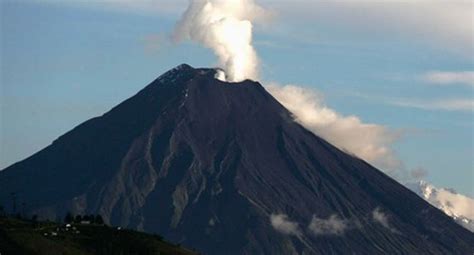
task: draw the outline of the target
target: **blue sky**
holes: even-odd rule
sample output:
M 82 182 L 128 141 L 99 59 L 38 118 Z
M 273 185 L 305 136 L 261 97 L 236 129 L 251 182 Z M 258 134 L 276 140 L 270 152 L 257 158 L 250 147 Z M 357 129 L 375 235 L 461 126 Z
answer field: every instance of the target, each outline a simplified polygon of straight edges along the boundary
M 365 122 L 380 124 L 404 134 L 392 146 L 395 153 L 407 168 L 423 168 L 429 173 L 425 178 L 439 186 L 450 187 L 468 195 L 474 196 L 474 145 L 473 82 L 467 72 L 474 70 L 472 39 L 472 26 L 462 10 L 444 18 L 438 15 L 436 5 L 425 2 L 423 20 L 410 14 L 410 10 L 418 6 L 386 6 L 382 4 L 350 6 L 322 3 L 313 6 L 302 0 L 288 6 L 289 1 L 262 1 L 261 6 L 268 5 L 277 14 L 271 21 L 255 28 L 254 43 L 261 61 L 261 80 L 313 88 L 322 94 L 327 105 L 344 115 L 356 115 Z M 135 3 L 123 0 L 116 3 L 99 1 L 63 3 L 51 1 L 1 1 L 1 134 L 0 169 L 32 154 L 48 145 L 60 135 L 89 118 L 102 114 L 123 100 L 131 96 L 165 71 L 181 63 L 187 63 L 196 67 L 216 65 L 217 61 L 211 51 L 193 43 L 172 44 L 167 38 L 186 7 L 186 1 L 146 1 Z M 427 76 L 429 72 L 443 72 L 459 75 L 440 84 Z M 457 12 L 461 8 L 453 7 L 452 12 Z

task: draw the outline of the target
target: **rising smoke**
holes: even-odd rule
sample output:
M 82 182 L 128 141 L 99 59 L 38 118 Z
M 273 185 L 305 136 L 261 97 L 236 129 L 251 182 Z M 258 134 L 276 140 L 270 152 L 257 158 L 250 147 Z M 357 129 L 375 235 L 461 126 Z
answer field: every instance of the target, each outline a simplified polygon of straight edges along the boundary
M 173 38 L 178 41 L 187 40 L 192 40 L 212 49 L 219 59 L 220 65 L 226 72 L 218 71 L 216 78 L 224 81 L 237 82 L 246 79 L 258 79 L 258 58 L 252 43 L 252 22 L 260 22 L 267 21 L 271 16 L 270 12 L 257 5 L 253 0 L 191 0 L 189 5 L 175 29 Z M 267 88 L 270 93 L 287 108 L 295 114 L 296 120 L 307 128 L 340 148 L 347 150 L 385 170 L 392 170 L 400 167 L 400 163 L 390 148 L 391 144 L 397 139 L 397 134 L 391 132 L 382 126 L 364 123 L 358 118 L 354 116 L 342 116 L 335 111 L 324 106 L 319 98 L 311 91 L 293 85 L 281 86 L 270 84 Z
M 219 59 L 220 65 L 225 71 L 226 75 L 225 80 L 232 82 L 236 82 L 248 79 L 252 79 L 256 80 L 258 77 L 258 58 L 252 43 L 253 22 L 261 21 L 267 16 L 267 12 L 252 0 L 191 0 L 187 10 L 185 11 L 174 32 L 174 38 L 177 42 L 184 40 L 193 40 L 213 50 Z M 224 79 L 221 75 L 220 79 Z

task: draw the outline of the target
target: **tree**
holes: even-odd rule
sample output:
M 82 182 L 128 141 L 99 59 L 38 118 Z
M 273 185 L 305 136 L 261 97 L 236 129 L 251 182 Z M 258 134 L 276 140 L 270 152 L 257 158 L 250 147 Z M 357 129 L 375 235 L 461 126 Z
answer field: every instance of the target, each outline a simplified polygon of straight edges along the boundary
M 0 205 L 0 217 L 5 217 L 6 215 L 6 213 L 4 207 Z
M 16 206 L 17 196 L 16 192 L 11 192 L 10 195 L 11 195 L 12 203 L 12 215 L 15 215 L 17 213 L 16 210 Z
M 76 215 L 78 216 L 75 216 L 74 222 L 76 223 L 80 223 L 82 220 L 82 216 L 80 215 Z
M 32 215 L 31 220 L 33 224 L 33 228 L 36 228 L 34 229 L 38 228 L 39 224 L 38 220 L 38 216 L 39 215 L 36 214 Z
M 91 219 L 90 215 L 84 215 L 82 219 L 84 221 L 91 221 Z
M 67 212 L 67 213 L 64 219 L 64 223 L 69 224 L 67 223 L 72 223 L 74 220 L 74 218 L 70 212 Z
M 96 214 L 94 221 L 96 224 L 103 225 L 104 223 L 104 221 L 101 215 L 99 213 L 97 216 Z

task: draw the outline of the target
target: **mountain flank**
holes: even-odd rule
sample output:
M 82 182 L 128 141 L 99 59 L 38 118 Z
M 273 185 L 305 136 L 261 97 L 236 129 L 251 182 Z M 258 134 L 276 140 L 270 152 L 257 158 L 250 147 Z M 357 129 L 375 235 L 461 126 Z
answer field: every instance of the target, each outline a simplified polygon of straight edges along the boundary
M 10 211 L 14 209 L 6 203 L 13 194 L 26 203 L 28 213 L 51 219 L 62 218 L 69 210 L 75 214 L 101 214 L 107 223 L 152 233 L 161 233 L 166 239 L 208 254 L 472 254 L 474 250 L 474 234 L 458 225 L 453 220 L 412 192 L 366 162 L 340 150 L 295 122 L 293 116 L 257 82 L 249 80 L 237 83 L 228 83 L 216 79 L 216 69 L 196 68 L 183 64 L 162 75 L 135 95 L 101 116 L 87 121 L 57 139 L 48 147 L 0 172 L 0 198 Z

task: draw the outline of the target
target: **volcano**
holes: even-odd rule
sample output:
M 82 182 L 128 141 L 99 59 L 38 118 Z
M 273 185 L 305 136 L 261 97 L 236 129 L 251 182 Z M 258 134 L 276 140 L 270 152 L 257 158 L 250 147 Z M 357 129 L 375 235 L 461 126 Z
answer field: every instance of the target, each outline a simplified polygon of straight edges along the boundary
M 9 167 L 0 172 L 0 200 L 11 212 L 13 205 L 9 205 L 14 193 L 18 204 L 23 203 L 27 214 L 38 214 L 40 218 L 61 219 L 68 212 L 75 214 L 101 214 L 109 224 L 160 234 L 167 239 L 195 249 L 206 254 L 472 254 L 474 250 L 474 234 L 455 223 L 452 219 L 394 180 L 362 160 L 340 150 L 295 122 L 294 117 L 257 82 L 247 80 L 237 83 L 228 83 L 216 79 L 216 69 L 199 69 L 183 64 L 162 75 L 134 96 L 123 102 L 102 116 L 88 120 L 57 139 L 49 146 L 28 158 Z

